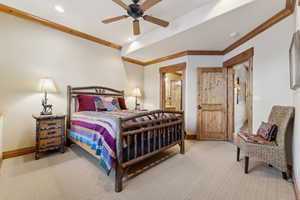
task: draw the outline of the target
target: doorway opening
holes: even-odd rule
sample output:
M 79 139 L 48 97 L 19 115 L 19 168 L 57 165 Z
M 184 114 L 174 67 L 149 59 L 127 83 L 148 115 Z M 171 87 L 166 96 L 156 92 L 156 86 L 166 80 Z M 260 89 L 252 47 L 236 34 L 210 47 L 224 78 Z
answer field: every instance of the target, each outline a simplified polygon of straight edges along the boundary
M 173 65 L 161 68 L 160 67 L 161 96 L 160 94 L 161 100 L 161 109 L 173 111 L 180 111 L 184 110 L 184 90 L 185 74 L 185 70 L 186 64 L 185 63 L 181 63 L 179 64 Z
M 247 62 L 240 64 L 233 67 L 234 85 L 233 89 L 234 95 L 234 131 L 235 133 L 239 132 L 243 132 L 248 133 L 249 131 L 249 116 L 247 108 L 249 103 L 247 97 L 249 87 L 248 84 L 248 79 L 247 79 L 249 71 L 248 69 L 249 67 L 248 62 Z
M 252 48 L 240 54 L 225 62 L 224 65 L 227 69 L 228 78 L 227 83 L 228 98 L 227 99 L 228 110 L 227 115 L 227 132 L 229 141 L 233 141 L 235 134 L 239 132 L 252 133 L 253 113 L 252 109 L 253 105 L 253 91 L 253 61 L 254 49 Z

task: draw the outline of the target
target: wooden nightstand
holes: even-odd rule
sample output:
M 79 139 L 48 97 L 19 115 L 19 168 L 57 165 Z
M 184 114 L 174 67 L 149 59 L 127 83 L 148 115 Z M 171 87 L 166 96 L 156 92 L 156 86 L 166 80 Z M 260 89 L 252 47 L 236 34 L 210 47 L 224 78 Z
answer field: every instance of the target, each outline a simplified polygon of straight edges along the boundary
M 36 147 L 35 158 L 36 160 L 40 158 L 39 155 L 40 152 L 45 152 L 51 150 L 59 149 L 63 154 L 64 152 L 66 130 L 65 127 L 65 115 L 33 115 L 33 118 L 36 119 Z

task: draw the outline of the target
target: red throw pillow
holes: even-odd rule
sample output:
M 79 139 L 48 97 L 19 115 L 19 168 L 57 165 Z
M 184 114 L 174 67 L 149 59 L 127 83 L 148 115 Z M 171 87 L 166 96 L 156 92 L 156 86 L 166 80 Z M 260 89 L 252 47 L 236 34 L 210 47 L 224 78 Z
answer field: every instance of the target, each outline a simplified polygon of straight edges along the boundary
M 85 95 L 78 95 L 77 97 L 79 106 L 78 107 L 78 112 L 85 111 L 96 111 L 96 108 L 94 98 L 93 96 Z
M 127 110 L 126 101 L 125 103 L 125 98 L 123 97 L 119 97 L 118 99 L 119 105 L 121 110 Z

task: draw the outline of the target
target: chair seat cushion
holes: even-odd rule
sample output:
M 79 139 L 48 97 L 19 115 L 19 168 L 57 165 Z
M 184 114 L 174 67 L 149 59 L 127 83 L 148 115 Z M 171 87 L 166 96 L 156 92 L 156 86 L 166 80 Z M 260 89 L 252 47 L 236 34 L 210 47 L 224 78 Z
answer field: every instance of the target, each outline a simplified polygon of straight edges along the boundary
M 246 133 L 238 133 L 238 136 L 243 139 L 246 143 L 251 143 L 258 144 L 271 145 L 275 146 L 277 145 L 275 141 L 269 141 L 260 136 Z

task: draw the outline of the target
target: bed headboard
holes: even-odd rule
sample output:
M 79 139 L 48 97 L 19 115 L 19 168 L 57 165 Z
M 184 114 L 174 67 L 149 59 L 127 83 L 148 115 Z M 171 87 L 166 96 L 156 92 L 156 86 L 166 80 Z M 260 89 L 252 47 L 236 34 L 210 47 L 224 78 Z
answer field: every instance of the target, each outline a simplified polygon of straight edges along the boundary
M 74 108 L 76 109 L 77 105 L 76 106 L 76 101 L 72 101 L 73 99 L 77 97 L 77 95 L 92 95 L 105 96 L 124 97 L 124 91 L 121 91 L 105 87 L 99 86 L 78 87 L 75 87 L 67 86 L 67 128 L 70 128 L 71 115 L 72 109 L 72 104 L 74 104 Z

